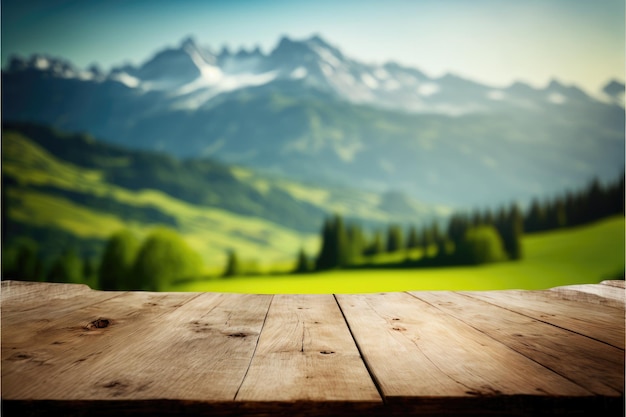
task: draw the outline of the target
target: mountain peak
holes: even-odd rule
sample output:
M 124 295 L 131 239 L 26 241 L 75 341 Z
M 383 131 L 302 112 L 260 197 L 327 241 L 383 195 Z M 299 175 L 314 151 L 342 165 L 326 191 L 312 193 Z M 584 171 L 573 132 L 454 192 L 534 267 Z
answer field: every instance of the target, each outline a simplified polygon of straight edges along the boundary
M 311 52 L 311 48 L 305 41 L 301 42 L 292 40 L 287 36 L 285 35 L 281 37 L 277 47 L 273 50 L 271 54 L 275 56 L 289 56 L 294 59 L 297 56 L 301 56 Z
M 181 43 L 179 48 L 168 48 L 159 52 L 138 68 L 134 75 L 142 80 L 151 82 L 151 85 L 160 89 L 167 89 L 179 86 L 196 79 L 202 75 L 201 69 L 198 67 L 212 58 L 210 53 L 206 53 L 202 51 L 191 37 L 187 37 Z
M 320 34 L 314 34 L 307 40 L 305 41 L 308 43 L 312 43 L 317 44 L 321 46 L 330 47 L 331 45 L 326 41 L 322 38 Z
M 282 35 L 279 40 L 277 47 L 277 49 L 281 47 L 282 46 L 289 45 L 295 42 L 287 35 Z
M 562 90 L 566 88 L 568 88 L 567 87 L 557 80 L 553 78 L 550 81 L 546 88 L 546 90 Z
M 263 54 L 261 51 L 259 46 L 258 45 L 253 49 L 249 50 L 249 51 L 244 48 L 243 47 L 239 49 L 235 55 L 235 57 L 240 58 L 244 58 L 256 56 L 262 56 Z
M 193 36 L 186 36 L 181 42 L 180 46 L 182 49 L 191 48 L 197 48 L 197 44 Z
M 223 45 L 218 55 L 221 58 L 231 56 L 232 54 L 229 47 L 227 45 Z
M 621 94 L 623 95 L 624 93 L 625 88 L 625 84 L 616 80 L 612 80 L 606 84 L 603 88 L 602 91 L 610 96 L 613 96 Z
M 565 85 L 557 80 L 556 79 L 552 79 L 544 90 L 548 92 L 560 94 L 569 98 L 576 99 L 580 100 L 589 99 L 589 97 L 584 91 L 577 87 L 573 85 Z
M 41 54 L 33 54 L 28 58 L 24 58 L 16 56 L 11 57 L 9 65 L 9 71 L 16 72 L 27 70 L 34 70 L 48 73 L 63 77 L 71 77 L 77 74 L 77 70 L 72 63 L 64 59 L 49 56 Z
M 624 83 L 616 80 L 612 80 L 606 84 L 602 90 L 603 93 L 614 103 L 624 107 L 625 91 L 625 87 Z

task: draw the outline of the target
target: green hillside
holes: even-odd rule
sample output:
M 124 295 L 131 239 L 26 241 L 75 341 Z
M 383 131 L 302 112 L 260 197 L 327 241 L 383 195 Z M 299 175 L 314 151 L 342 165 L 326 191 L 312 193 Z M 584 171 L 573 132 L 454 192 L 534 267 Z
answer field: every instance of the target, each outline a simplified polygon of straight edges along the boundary
M 85 256 L 99 258 L 105 240 L 114 232 L 124 227 L 130 229 L 143 239 L 157 225 L 165 225 L 177 230 L 191 246 L 202 255 L 208 273 L 216 273 L 223 267 L 227 250 L 235 250 L 243 261 L 261 272 L 290 269 L 297 252 L 302 246 L 308 253 L 315 253 L 319 245 L 318 230 L 327 212 L 346 212 L 353 207 L 357 208 L 350 216 L 366 224 L 379 225 L 395 220 L 408 222 L 445 214 L 445 208 L 433 209 L 401 197 L 401 204 L 385 205 L 385 196 L 354 190 L 299 183 L 295 181 L 263 176 L 242 167 L 227 166 L 211 160 L 179 160 L 163 154 L 133 151 L 96 141 L 88 135 L 63 133 L 52 129 L 33 125 L 8 124 L 3 127 L 2 146 L 3 232 L 3 244 L 9 244 L 20 236 L 27 236 L 37 241 L 45 258 L 56 257 L 66 246 L 76 246 Z
M 114 232 L 126 226 L 142 237 L 159 224 L 165 224 L 178 230 L 189 244 L 200 253 L 210 270 L 221 267 L 225 259 L 225 249 L 236 249 L 243 258 L 266 260 L 260 267 L 286 263 L 290 266 L 295 252 L 301 244 L 313 251 L 318 238 L 315 233 L 300 232 L 259 217 L 236 214 L 219 207 L 191 203 L 180 198 L 176 198 L 158 189 L 129 189 L 107 180 L 106 169 L 87 168 L 58 158 L 19 132 L 4 130 L 2 144 L 2 159 L 3 187 L 7 224 L 7 240 L 24 235 L 37 239 L 45 255 L 51 257 L 63 249 L 58 243 L 72 244 L 91 252 L 86 255 L 98 255 L 105 240 Z M 115 166 L 114 160 L 121 165 L 124 161 L 116 155 L 106 160 L 100 161 L 100 165 Z
M 605 279 L 623 279 L 625 246 L 624 239 L 625 222 L 623 216 L 616 216 L 585 226 L 524 236 L 523 241 L 524 258 L 520 261 L 491 264 L 475 267 L 463 267 L 412 269 L 340 270 L 314 274 L 240 278 L 229 280 L 209 280 L 203 283 L 186 284 L 173 287 L 174 291 L 208 291 L 262 293 L 348 293 L 417 290 L 484 290 L 507 289 L 542 289 L 556 286 L 598 282 Z

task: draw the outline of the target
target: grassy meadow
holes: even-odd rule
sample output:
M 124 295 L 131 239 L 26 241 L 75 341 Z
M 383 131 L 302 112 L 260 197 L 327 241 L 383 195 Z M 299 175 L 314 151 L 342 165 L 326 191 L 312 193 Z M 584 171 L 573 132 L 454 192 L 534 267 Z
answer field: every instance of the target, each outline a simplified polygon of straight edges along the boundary
M 615 279 L 623 276 L 625 247 L 624 238 L 624 216 L 615 216 L 589 225 L 573 228 L 527 235 L 523 239 L 523 260 L 490 264 L 482 266 L 416 269 L 341 270 L 301 275 L 287 275 L 223 278 L 176 285 L 171 287 L 170 291 L 205 291 L 251 293 L 355 293 L 416 290 L 485 290 L 508 289 L 543 289 L 557 286 L 598 282 L 604 279 Z

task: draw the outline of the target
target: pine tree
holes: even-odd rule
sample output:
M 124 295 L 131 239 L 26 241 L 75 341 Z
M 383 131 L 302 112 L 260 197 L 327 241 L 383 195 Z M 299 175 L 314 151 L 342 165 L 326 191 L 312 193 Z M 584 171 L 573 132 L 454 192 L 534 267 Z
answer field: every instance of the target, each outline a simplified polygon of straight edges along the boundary
M 487 208 L 482 216 L 482 222 L 484 225 L 493 226 L 495 223 L 495 218 L 491 210 Z
M 482 215 L 481 214 L 478 210 L 475 210 L 472 216 L 472 220 L 471 222 L 473 227 L 477 227 L 482 225 L 484 224 Z
M 416 227 L 412 225 L 409 229 L 408 234 L 406 248 L 409 249 L 413 249 L 418 247 L 419 245 L 419 238 L 418 233 Z
M 84 283 L 82 274 L 83 272 L 83 267 L 81 258 L 77 255 L 76 251 L 72 246 L 66 250 L 56 259 L 47 275 L 47 282 L 72 283 Z
M 592 182 L 587 192 L 588 210 L 586 218 L 586 222 L 590 222 L 602 218 L 608 215 L 608 204 L 605 190 L 596 177 Z
M 533 199 L 528 213 L 524 221 L 524 230 L 529 233 L 541 231 L 546 229 L 547 225 L 547 217 L 546 208 L 544 204 L 540 203 L 537 199 Z
M 303 248 L 301 248 L 298 254 L 297 262 L 296 267 L 294 271 L 296 273 L 305 273 L 310 271 L 310 265 L 308 257 L 305 252 Z
M 316 270 L 324 270 L 349 265 L 351 251 L 348 240 L 347 234 L 342 217 L 337 214 L 330 220 L 325 220 L 322 232 L 322 246 L 316 262 Z
M 98 271 L 98 287 L 103 290 L 126 290 L 133 289 L 131 283 L 133 280 L 132 271 L 137 253 L 139 249 L 139 242 L 135 236 L 131 231 L 124 229 L 113 234 L 108 241 L 101 259 Z
M 347 229 L 347 241 L 346 243 L 348 247 L 348 263 L 351 264 L 358 260 L 362 255 L 365 247 L 364 236 L 361 227 L 355 224 L 350 224 Z
M 428 256 L 429 254 L 429 248 L 434 244 L 434 240 L 431 228 L 425 226 L 422 230 L 421 242 L 423 250 L 424 256 Z
M 234 250 L 231 250 L 228 252 L 226 266 L 223 275 L 225 277 L 232 277 L 241 274 L 238 257 Z
M 348 239 L 347 233 L 343 219 L 340 215 L 335 215 L 335 228 L 336 250 L 336 259 L 337 257 L 336 266 L 340 267 L 347 266 L 350 262 L 350 256 L 351 252 Z
M 37 243 L 33 240 L 29 238 L 22 238 L 18 243 L 13 267 L 11 272 L 12 278 L 20 280 L 39 281 L 43 279 L 42 273 L 43 267 L 42 263 L 39 257 L 39 249 Z
M 448 225 L 447 234 L 450 240 L 457 246 L 463 239 L 467 230 L 471 226 L 467 216 L 460 214 L 456 214 L 451 216 Z
M 625 193 L 625 175 L 626 174 L 622 173 L 621 177 L 609 186 L 607 190 L 607 199 L 609 207 L 609 213 L 613 215 L 618 214 L 624 215 L 624 209 L 626 200 Z
M 83 269 L 82 274 L 84 282 L 88 285 L 93 288 L 93 287 L 97 286 L 97 268 L 95 264 L 95 260 L 91 258 L 84 257 L 82 261 L 83 263 Z
M 438 221 L 434 220 L 431 226 L 431 234 L 433 243 L 437 244 L 443 239 L 443 235 L 441 232 Z
M 567 215 L 563 198 L 559 197 L 554 200 L 554 202 L 548 206 L 547 215 L 547 229 L 556 229 L 561 228 L 567 226 Z
M 363 252 L 364 255 L 374 255 L 385 252 L 385 248 L 383 243 L 382 236 L 380 231 L 376 231 L 373 236 L 369 244 L 368 244 Z
M 516 260 L 522 258 L 522 246 L 523 224 L 523 216 L 518 206 L 514 204 L 510 207 L 503 230 L 501 233 L 503 240 L 504 248 L 510 259 Z
M 395 252 L 403 248 L 402 229 L 397 225 L 390 225 L 388 229 L 386 249 L 388 253 Z
M 316 270 L 324 270 L 332 268 L 332 253 L 334 253 L 334 242 L 332 238 L 332 225 L 330 220 L 326 219 L 323 225 L 321 235 L 321 247 L 320 251 L 316 260 Z

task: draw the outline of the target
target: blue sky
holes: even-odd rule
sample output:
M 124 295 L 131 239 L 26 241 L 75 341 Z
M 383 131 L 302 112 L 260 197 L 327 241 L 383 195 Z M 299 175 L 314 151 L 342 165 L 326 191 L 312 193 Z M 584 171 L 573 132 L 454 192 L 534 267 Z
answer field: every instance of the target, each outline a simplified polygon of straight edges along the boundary
M 624 80 L 625 45 L 623 0 L 456 0 L 316 1 L 294 0 L 284 1 L 141 0 L 2 0 L 2 65 L 13 54 L 27 55 L 39 53 L 66 57 L 82 68 L 95 62 L 105 69 L 127 62 L 139 64 L 164 47 L 177 45 L 184 37 L 191 35 L 200 43 L 218 50 L 225 44 L 234 50 L 242 46 L 248 48 L 258 45 L 268 53 L 283 34 L 299 40 L 318 33 L 351 57 L 368 62 L 394 61 L 419 68 L 431 76 L 440 76 L 449 72 L 494 85 L 505 86 L 518 79 L 542 87 L 553 78 L 594 91 L 611 79 Z

